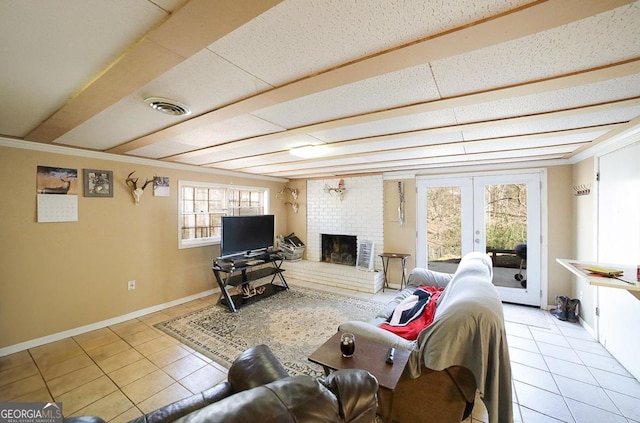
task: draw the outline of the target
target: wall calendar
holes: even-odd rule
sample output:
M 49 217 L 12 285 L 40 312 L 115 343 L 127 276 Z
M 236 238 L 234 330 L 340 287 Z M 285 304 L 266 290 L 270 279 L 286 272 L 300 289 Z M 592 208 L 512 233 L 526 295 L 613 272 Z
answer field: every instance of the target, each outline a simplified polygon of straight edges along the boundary
M 73 169 L 54 167 L 38 166 L 36 175 L 37 189 L 37 220 L 39 223 L 48 222 L 65 222 L 78 221 L 78 192 L 77 169 Z

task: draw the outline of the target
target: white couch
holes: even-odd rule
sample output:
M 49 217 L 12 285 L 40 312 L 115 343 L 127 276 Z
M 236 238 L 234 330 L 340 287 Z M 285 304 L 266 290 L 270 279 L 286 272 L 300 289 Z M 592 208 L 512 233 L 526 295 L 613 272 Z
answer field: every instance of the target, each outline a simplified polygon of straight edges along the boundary
M 411 355 L 403 376 L 394 394 L 392 412 L 395 421 L 431 421 L 441 423 L 447 421 L 458 421 L 470 412 L 477 389 L 487 408 L 490 423 L 512 423 L 512 394 L 510 362 L 501 300 L 492 282 L 493 271 L 491 260 L 486 254 L 474 252 L 464 256 L 454 274 L 441 273 L 419 268 L 413 269 L 409 276 L 406 287 L 370 322 L 348 321 L 339 326 L 339 331 L 354 332 L 356 336 L 376 340 L 387 345 L 410 350 Z M 390 317 L 396 306 L 420 285 L 443 287 L 434 316 L 433 323 L 421 330 L 416 341 L 409 341 L 377 326 Z M 382 397 L 390 393 L 381 392 Z

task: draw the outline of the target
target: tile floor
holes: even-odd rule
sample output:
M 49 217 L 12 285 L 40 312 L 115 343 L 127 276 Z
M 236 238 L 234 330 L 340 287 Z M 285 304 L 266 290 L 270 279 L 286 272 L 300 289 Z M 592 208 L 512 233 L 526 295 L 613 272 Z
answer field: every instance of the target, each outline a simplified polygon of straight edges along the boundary
M 65 415 L 98 415 L 108 421 L 123 422 L 214 385 L 226 378 L 226 370 L 202 355 L 153 328 L 154 324 L 213 303 L 218 299 L 217 295 L 207 297 L 115 325 L 41 346 L 0 358 L 0 401 L 62 401 Z M 559 321 L 542 311 L 531 321 L 532 308 L 510 306 L 509 316 L 526 316 L 506 322 L 512 367 L 514 392 L 514 422 L 568 422 L 577 423 L 640 422 L 640 384 L 598 343 L 580 325 Z M 478 400 L 473 414 L 465 423 L 487 422 L 486 410 Z M 395 294 L 392 289 L 384 293 L 359 295 L 383 302 Z M 304 282 L 289 280 L 292 287 Z

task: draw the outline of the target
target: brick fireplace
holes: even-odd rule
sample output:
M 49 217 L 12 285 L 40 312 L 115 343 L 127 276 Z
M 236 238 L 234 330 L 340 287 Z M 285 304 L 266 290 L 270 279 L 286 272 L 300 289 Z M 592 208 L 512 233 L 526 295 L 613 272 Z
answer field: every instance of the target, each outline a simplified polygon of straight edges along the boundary
M 335 235 L 348 235 L 354 238 L 356 249 L 354 259 L 357 258 L 357 244 L 363 240 L 370 240 L 374 243 L 375 269 L 381 269 L 382 265 L 377 255 L 383 251 L 384 241 L 384 217 L 383 180 L 381 175 L 343 178 L 346 190 L 342 198 L 334 193 L 327 193 L 324 189 L 325 185 L 336 186 L 340 178 L 330 178 L 307 181 L 307 227 L 306 260 L 295 262 L 285 262 L 284 267 L 287 271 L 287 276 L 296 277 L 321 284 L 374 293 L 382 288 L 382 271 L 371 272 L 357 269 L 354 264 L 348 266 L 326 262 L 323 256 L 322 234 Z
M 339 264 L 343 265 L 352 266 L 356 266 L 357 248 L 357 236 L 348 235 L 321 234 L 321 261 L 327 263 Z

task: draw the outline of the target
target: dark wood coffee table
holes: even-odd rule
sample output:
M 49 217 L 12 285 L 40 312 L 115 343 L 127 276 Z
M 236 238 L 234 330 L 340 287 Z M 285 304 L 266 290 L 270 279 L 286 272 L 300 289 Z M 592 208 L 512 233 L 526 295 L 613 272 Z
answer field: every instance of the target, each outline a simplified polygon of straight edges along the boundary
M 340 340 L 341 332 L 337 332 L 314 352 L 307 359 L 312 362 L 322 366 L 326 374 L 334 370 L 351 369 L 365 369 L 375 376 L 380 387 L 393 392 L 403 373 L 411 351 L 396 348 L 393 365 L 386 364 L 386 359 L 389 347 L 381 343 L 356 336 L 356 349 L 354 355 L 349 358 L 343 358 L 340 349 Z M 387 410 L 392 410 L 392 403 Z M 393 401 L 393 394 L 390 399 Z

